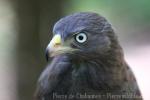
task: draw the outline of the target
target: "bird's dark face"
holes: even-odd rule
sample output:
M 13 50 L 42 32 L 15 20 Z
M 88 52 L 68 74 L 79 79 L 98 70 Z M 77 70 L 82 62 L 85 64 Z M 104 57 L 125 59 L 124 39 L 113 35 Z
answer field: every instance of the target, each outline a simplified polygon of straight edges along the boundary
M 54 35 L 52 39 L 46 49 L 47 53 L 46 53 L 48 58 L 51 57 L 64 54 L 68 55 L 76 59 L 87 59 L 99 56 L 101 54 L 106 54 L 104 53 L 111 49 L 111 41 L 109 35 L 112 37 L 114 34 L 110 24 L 107 22 L 105 18 L 98 15 L 94 13 L 77 13 L 63 18 L 58 21 L 54 26 L 53 31 Z

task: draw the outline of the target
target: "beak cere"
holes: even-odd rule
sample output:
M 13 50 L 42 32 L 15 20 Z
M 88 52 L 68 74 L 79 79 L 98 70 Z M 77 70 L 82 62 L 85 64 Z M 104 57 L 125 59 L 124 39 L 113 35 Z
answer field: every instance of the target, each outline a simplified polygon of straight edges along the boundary
M 60 34 L 56 34 L 52 39 L 48 45 L 46 49 L 46 58 L 48 61 L 48 59 L 51 55 L 52 57 L 54 52 L 55 54 L 56 50 L 57 49 L 61 46 L 61 35 Z

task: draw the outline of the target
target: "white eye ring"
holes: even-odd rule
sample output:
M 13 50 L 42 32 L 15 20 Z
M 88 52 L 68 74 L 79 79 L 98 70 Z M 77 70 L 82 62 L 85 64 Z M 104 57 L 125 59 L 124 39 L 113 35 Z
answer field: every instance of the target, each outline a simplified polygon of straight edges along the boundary
M 80 43 L 84 43 L 87 39 L 87 35 L 84 33 L 80 33 L 75 36 L 76 41 Z

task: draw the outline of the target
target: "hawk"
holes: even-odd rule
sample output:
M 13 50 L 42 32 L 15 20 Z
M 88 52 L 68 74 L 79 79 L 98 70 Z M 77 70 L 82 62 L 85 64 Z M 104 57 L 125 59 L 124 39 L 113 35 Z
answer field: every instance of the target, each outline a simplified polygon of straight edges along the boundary
M 79 13 L 75 13 L 60 19 L 54 26 L 53 31 L 53 37 L 46 49 L 46 56 L 49 62 L 47 66 L 42 73 L 38 81 L 37 86 L 36 93 L 35 91 L 36 100 L 143 100 L 134 75 L 132 71 L 126 62 L 124 58 L 123 51 L 119 43 L 116 35 L 111 25 L 105 18 L 100 15 L 96 13 L 88 12 L 81 12 Z

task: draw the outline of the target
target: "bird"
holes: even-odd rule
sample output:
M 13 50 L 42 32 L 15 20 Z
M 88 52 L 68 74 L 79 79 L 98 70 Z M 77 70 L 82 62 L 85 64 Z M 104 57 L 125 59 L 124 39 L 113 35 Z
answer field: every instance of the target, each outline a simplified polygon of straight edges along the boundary
M 125 60 L 123 50 L 119 42 L 118 37 L 114 30 L 112 26 L 107 20 L 106 18 L 94 12 L 77 12 L 72 14 L 71 14 L 62 18 L 56 22 L 53 28 L 53 37 L 46 49 L 46 58 L 48 61 L 47 65 L 41 74 L 38 80 L 37 85 L 35 92 L 35 96 L 36 100 L 142 100 L 142 95 L 135 77 L 134 73 Z

